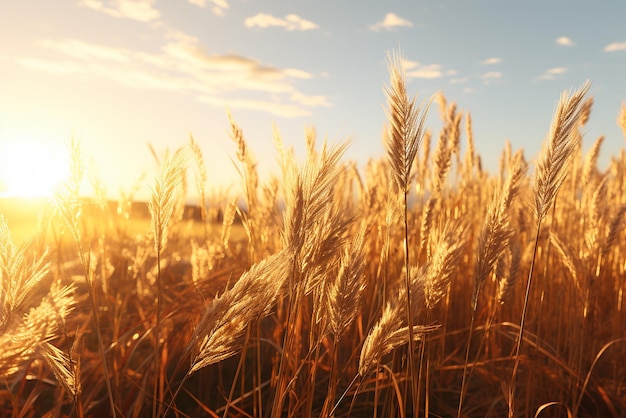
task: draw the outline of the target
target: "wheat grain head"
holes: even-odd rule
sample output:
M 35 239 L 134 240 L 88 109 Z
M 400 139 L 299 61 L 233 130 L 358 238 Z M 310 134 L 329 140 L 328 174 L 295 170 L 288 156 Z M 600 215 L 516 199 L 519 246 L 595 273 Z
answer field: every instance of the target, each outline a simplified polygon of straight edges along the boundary
M 590 86 L 588 81 L 570 96 L 565 91 L 561 96 L 554 115 L 547 142 L 537 163 L 537 170 L 535 174 L 535 213 L 539 223 L 544 219 L 555 200 L 557 193 L 567 174 L 567 167 L 570 161 L 570 157 L 579 144 L 581 137 L 576 133 L 581 124 L 584 109 L 581 105 Z

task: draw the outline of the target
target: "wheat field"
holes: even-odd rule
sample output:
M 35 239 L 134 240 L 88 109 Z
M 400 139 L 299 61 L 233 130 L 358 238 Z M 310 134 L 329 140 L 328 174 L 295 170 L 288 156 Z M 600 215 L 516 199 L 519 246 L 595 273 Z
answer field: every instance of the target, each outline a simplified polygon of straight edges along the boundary
M 153 193 L 142 215 L 132 210 L 132 191 L 111 206 L 94 182 L 95 198 L 85 200 L 79 193 L 85 170 L 79 142 L 71 141 L 71 175 L 39 217 L 38 232 L 23 244 L 15 245 L 6 218 L 0 215 L 0 415 L 15 417 L 154 417 L 169 416 L 186 417 L 626 417 L 626 235 L 623 231 L 626 208 L 626 151 L 613 156 L 605 169 L 597 167 L 603 136 L 583 153 L 582 136 L 593 108 L 588 83 L 560 96 L 540 154 L 528 161 L 522 150 L 503 149 L 497 174 L 485 171 L 475 150 L 471 116 L 441 95 L 419 102 L 407 90 L 400 56 L 388 56 L 390 79 L 385 87 L 387 118 L 384 142 L 387 153 L 360 169 L 342 156 L 350 143 L 318 144 L 314 130 L 306 131 L 306 157 L 299 162 L 277 134 L 274 138 L 279 164 L 275 174 L 262 183 L 243 132 L 231 116 L 230 129 L 243 188 L 240 196 L 215 201 L 199 144 L 194 138 L 174 152 L 154 153 L 161 167 L 157 177 L 147 180 Z M 439 111 L 443 129 L 433 133 L 425 124 L 427 114 Z M 191 216 L 185 203 L 192 188 L 199 197 L 195 215 Z M 624 105 L 616 118 L 626 137 L 626 109 Z

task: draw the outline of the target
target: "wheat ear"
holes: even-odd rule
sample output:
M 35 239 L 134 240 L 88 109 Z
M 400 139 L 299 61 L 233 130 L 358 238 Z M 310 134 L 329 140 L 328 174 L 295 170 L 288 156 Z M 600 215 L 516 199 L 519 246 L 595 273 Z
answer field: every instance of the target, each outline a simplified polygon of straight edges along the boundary
M 431 101 L 417 105 L 415 98 L 410 100 L 407 94 L 405 80 L 405 75 L 401 55 L 394 54 L 389 56 L 390 85 L 385 90 L 388 106 L 387 113 L 388 125 L 385 147 L 392 169 L 392 173 L 396 184 L 401 191 L 407 191 L 411 180 L 411 169 L 419 148 L 423 135 L 425 121 Z
M 61 384 L 74 397 L 77 392 L 76 379 L 65 354 L 49 343 L 74 306 L 73 286 L 60 287 L 54 282 L 44 298 L 37 298 L 35 291 L 49 271 L 49 266 L 45 252 L 38 256 L 32 240 L 18 247 L 12 242 L 7 222 L 2 214 L 0 217 L 0 375 L 8 376 L 16 372 L 21 365 L 34 358 L 36 353 L 44 358 Z
M 532 281 L 532 277 L 537 251 L 542 221 L 554 204 L 559 189 L 565 179 L 568 171 L 566 169 L 570 161 L 570 157 L 577 148 L 581 139 L 578 130 L 581 125 L 581 118 L 584 114 L 584 110 L 581 106 L 585 95 L 588 91 L 590 86 L 587 81 L 581 87 L 569 97 L 566 91 L 562 94 L 557 106 L 550 130 L 548 140 L 537 163 L 534 186 L 536 225 L 536 231 L 534 247 L 526 288 L 519 331 L 516 342 L 515 359 L 508 398 L 509 418 L 513 418 L 515 411 L 514 403 L 516 378 L 520 360 L 520 350 L 523 339 L 524 327 Z
M 385 146 L 392 170 L 393 177 L 398 188 L 403 197 L 404 205 L 404 246 L 406 305 L 409 359 L 408 365 L 409 371 L 408 376 L 411 380 L 411 391 L 414 408 L 418 408 L 417 370 L 414 355 L 414 323 L 411 292 L 410 273 L 408 219 L 408 192 L 411 180 L 411 170 L 423 136 L 425 121 L 431 101 L 424 105 L 417 105 L 415 99 L 410 100 L 407 95 L 404 70 L 402 57 L 398 54 L 388 55 L 388 64 L 390 75 L 390 84 L 385 90 L 388 108 L 387 113 L 388 125 Z
M 586 83 L 569 98 L 566 91 L 561 97 L 556 110 L 550 130 L 548 141 L 544 147 L 542 154 L 537 163 L 537 170 L 535 176 L 534 192 L 535 198 L 535 213 L 539 223 L 543 220 L 554 202 L 559 189 L 567 174 L 567 167 L 570 161 L 570 157 L 578 145 L 581 138 L 576 133 L 581 124 L 581 117 L 583 113 L 582 102 L 591 85 Z
M 180 148 L 172 156 L 168 155 L 161 164 L 159 175 L 156 179 L 151 199 L 148 203 L 149 210 L 151 215 L 151 222 L 156 256 L 157 278 L 156 317 L 154 331 L 155 335 L 154 350 L 154 359 L 155 381 L 153 395 L 153 418 L 160 415 L 162 404 L 158 402 L 160 389 L 163 383 L 159 377 L 160 363 L 160 338 L 162 289 L 161 266 L 161 256 L 167 242 L 168 234 L 167 235 L 168 225 L 174 212 L 176 203 L 176 189 L 180 182 L 185 168 L 185 153 L 184 148 Z
M 239 278 L 233 287 L 214 299 L 207 307 L 196 327 L 193 334 L 182 355 L 181 362 L 191 353 L 191 366 L 187 373 L 178 387 L 165 411 L 164 416 L 168 413 L 174 403 L 175 399 L 189 376 L 203 368 L 221 361 L 235 355 L 241 347 L 241 337 L 246 327 L 250 324 L 258 321 L 269 314 L 289 274 L 291 258 L 287 250 L 283 250 L 255 264 Z
M 206 190 L 208 178 L 206 168 L 202 151 L 199 145 L 192 135 L 190 134 L 189 147 L 192 152 L 196 165 L 197 170 L 196 185 L 198 195 L 201 219 L 203 223 L 205 238 L 206 242 L 208 239 L 209 233 L 206 207 L 207 201 L 207 195 Z
M 84 248 L 81 233 L 79 229 L 79 220 L 81 213 L 80 189 L 84 173 L 84 168 L 80 144 L 73 136 L 69 145 L 71 158 L 70 167 L 70 176 L 56 192 L 54 200 L 57 210 L 67 223 L 78 250 L 78 255 L 88 289 L 92 315 L 95 327 L 107 391 L 111 416 L 116 417 L 115 401 L 105 353 L 96 297 L 93 280 L 94 274 L 91 264 L 89 251 Z
M 477 245 L 477 259 L 474 265 L 474 284 L 471 302 L 471 316 L 466 349 L 461 390 L 457 415 L 460 418 L 462 414 L 462 408 L 465 391 L 471 339 L 474 329 L 476 313 L 480 292 L 484 282 L 495 267 L 497 262 L 503 255 L 513 234 L 508 218 L 508 211 L 513 199 L 518 193 L 527 169 L 527 165 L 523 158 L 522 152 L 518 151 L 514 156 L 510 165 L 509 173 L 505 182 L 500 189 L 496 191 L 488 208 L 486 217 L 479 234 Z

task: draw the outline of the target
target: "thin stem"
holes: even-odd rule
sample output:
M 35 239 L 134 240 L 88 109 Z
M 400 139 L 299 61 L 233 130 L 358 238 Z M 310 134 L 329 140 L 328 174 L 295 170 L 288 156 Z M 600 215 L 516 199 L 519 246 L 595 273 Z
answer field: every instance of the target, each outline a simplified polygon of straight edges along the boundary
M 335 405 L 328 415 L 332 417 L 342 401 L 348 392 L 352 387 L 358 378 L 360 374 L 356 374 L 352 381 L 350 383 L 344 391 L 340 397 L 335 404 Z M 357 393 L 358 394 L 362 381 L 357 388 L 355 392 L 355 397 Z
M 85 255 L 77 229 L 76 225 L 70 223 L 70 227 L 76 244 L 78 248 L 79 255 L 88 289 L 93 318 L 97 336 L 100 356 L 102 361 L 105 381 L 111 412 L 111 416 L 115 418 L 116 416 L 115 402 L 113 396 L 113 392 L 110 380 L 104 347 L 99 319 L 96 299 L 92 281 L 90 278 L 89 260 L 85 260 Z
M 538 220 L 535 240 L 533 252 L 528 278 L 525 295 L 519 332 L 516 345 L 515 359 L 509 391 L 508 408 L 509 406 L 509 418 L 513 418 L 514 414 L 514 405 L 515 385 L 520 359 L 520 350 L 523 337 L 524 327 L 527 311 L 532 280 L 532 276 L 534 268 L 536 257 L 541 226 L 541 220 Z
M 243 367 L 243 363 L 245 362 L 246 354 L 250 338 L 250 329 L 248 329 L 245 339 L 240 359 L 237 366 L 227 401 L 224 411 L 223 416 L 225 418 L 228 416 L 229 409 L 232 402 L 237 381 Z M 242 395 L 244 392 L 242 390 Z
M 408 191 L 405 187 L 404 194 L 404 232 L 405 236 L 404 243 L 405 267 L 405 277 L 407 313 L 409 339 L 408 346 L 408 362 L 409 372 L 407 377 L 410 379 L 413 407 L 414 412 L 418 417 L 419 411 L 417 383 L 415 379 L 417 375 L 414 354 L 414 329 L 413 331 L 414 320 L 412 307 L 409 251 L 408 240 L 409 236 L 408 227 Z
M 172 396 L 171 400 L 167 406 L 164 412 L 163 417 L 167 416 L 168 413 L 174 404 L 176 398 L 178 394 L 187 380 L 190 375 L 188 371 L 181 381 L 176 390 Z
M 469 331 L 468 339 L 465 356 L 463 372 L 462 383 L 458 408 L 457 417 L 461 418 L 462 408 L 464 395 L 466 390 L 467 379 L 467 373 L 469 358 L 470 348 L 471 342 L 475 321 L 476 307 L 473 307 L 472 312 Z
M 336 393 L 338 377 L 337 359 L 338 357 L 338 342 L 333 339 L 332 344 L 333 344 L 332 351 L 330 368 L 329 375 L 329 382 L 326 399 L 325 400 L 320 417 L 330 417 L 330 408 L 334 405 Z
M 288 354 L 291 347 L 293 335 L 291 331 L 296 326 L 294 322 L 298 320 L 299 313 L 299 306 L 301 283 L 296 283 L 292 288 L 288 303 L 287 326 L 283 339 L 283 343 L 279 365 L 275 396 L 272 404 L 271 417 L 276 418 L 280 417 L 283 406 L 284 398 L 285 380 L 284 376 Z M 296 261 L 294 257 L 294 267 L 293 272 L 297 271 L 295 267 Z
M 160 357 L 159 344 L 160 340 L 161 304 L 162 285 L 161 276 L 161 252 L 159 247 L 156 260 L 157 266 L 157 289 L 156 312 L 155 337 L 154 353 L 155 381 L 153 391 L 153 417 L 155 418 L 159 416 L 161 411 L 161 404 L 158 400 L 158 391 L 160 383 L 160 375 L 159 371 Z

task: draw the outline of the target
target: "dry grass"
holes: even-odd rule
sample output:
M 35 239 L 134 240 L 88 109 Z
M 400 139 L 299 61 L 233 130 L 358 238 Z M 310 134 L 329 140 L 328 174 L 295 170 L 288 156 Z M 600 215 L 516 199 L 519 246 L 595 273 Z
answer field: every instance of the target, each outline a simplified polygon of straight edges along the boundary
M 23 230 L 15 221 L 0 219 L 0 416 L 222 416 L 251 417 L 369 416 L 556 417 L 626 417 L 626 278 L 624 220 L 626 209 L 626 151 L 613 156 L 607 167 L 597 166 L 604 137 L 582 150 L 583 125 L 592 122 L 588 83 L 559 101 L 543 152 L 529 171 L 523 152 L 504 146 L 498 174 L 485 171 L 475 150 L 471 116 L 441 95 L 437 98 L 443 127 L 437 134 L 425 129 L 426 104 L 420 106 L 408 96 L 399 57 L 391 56 L 385 158 L 373 159 L 361 170 L 341 157 L 349 144 L 317 144 L 315 130 L 306 131 L 307 154 L 298 162 L 275 131 L 280 172 L 261 183 L 242 129 L 229 117 L 237 164 L 243 183 L 241 196 L 212 197 L 211 179 L 207 179 L 200 142 L 192 138 L 185 148 L 164 157 L 152 150 L 160 165 L 145 218 L 137 216 L 133 185 L 114 206 L 107 202 L 102 187 L 91 202 L 78 197 L 84 171 L 78 143 L 72 142 L 72 175 L 51 206 L 43 208 L 34 237 L 16 246 L 10 232 Z M 196 220 L 185 209 L 187 152 L 193 164 L 200 207 Z M 626 133 L 625 106 L 616 120 Z

